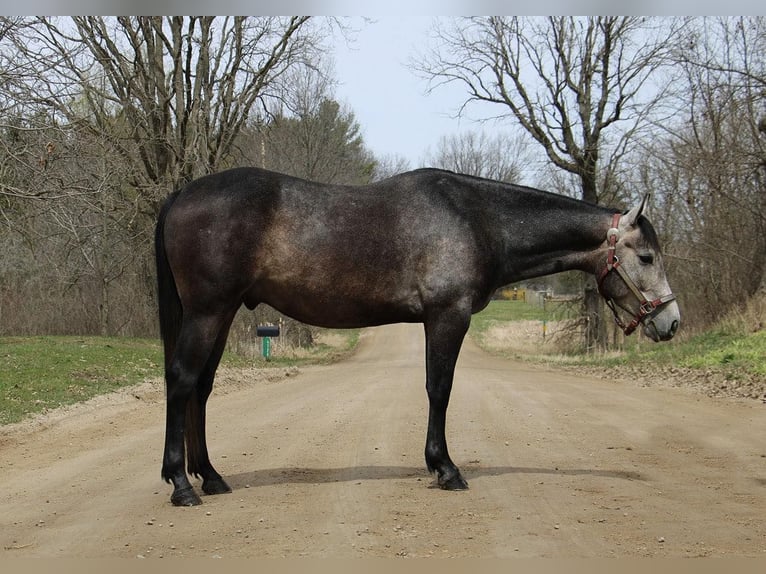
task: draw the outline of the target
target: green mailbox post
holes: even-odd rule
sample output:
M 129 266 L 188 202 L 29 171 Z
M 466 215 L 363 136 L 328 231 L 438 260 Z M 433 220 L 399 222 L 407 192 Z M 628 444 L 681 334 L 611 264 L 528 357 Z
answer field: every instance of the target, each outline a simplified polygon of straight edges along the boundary
M 271 356 L 271 337 L 278 337 L 280 333 L 280 329 L 278 325 L 260 325 L 256 327 L 256 336 L 262 338 L 261 347 L 263 357 L 267 359 Z

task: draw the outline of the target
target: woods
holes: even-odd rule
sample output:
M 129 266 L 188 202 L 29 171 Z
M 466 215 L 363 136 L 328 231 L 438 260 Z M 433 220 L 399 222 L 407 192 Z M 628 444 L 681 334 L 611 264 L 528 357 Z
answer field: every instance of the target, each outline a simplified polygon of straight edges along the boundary
M 338 22 L 308 17 L 31 17 L 0 20 L 0 334 L 56 334 L 153 335 L 157 332 L 151 238 L 159 203 L 170 191 L 199 176 L 237 165 L 256 165 L 320 181 L 365 184 L 391 171 L 389 158 L 376 158 L 366 145 L 352 108 L 332 96 L 333 72 L 326 42 Z M 537 186 L 603 204 L 628 207 L 650 192 L 650 215 L 661 236 L 669 279 L 679 298 L 686 329 L 702 329 L 766 288 L 766 24 L 762 18 L 488 18 L 439 20 L 433 45 L 421 54 L 416 68 L 436 92 L 443 83 L 460 83 L 465 93 L 464 109 L 495 122 L 464 137 L 435 134 L 436 152 L 424 158 L 424 163 Z M 590 346 L 608 344 L 597 294 L 589 283 L 584 284 Z M 514 136 L 491 136 L 494 125 L 513 131 Z M 234 330 L 246 338 L 252 316 Z
M 0 68 L 2 75 L 2 203 L 4 255 L 0 333 L 52 333 L 149 334 L 155 330 L 154 289 L 150 239 L 161 200 L 171 191 L 201 175 L 247 162 L 288 171 L 288 158 L 303 154 L 296 141 L 287 152 L 281 139 L 290 138 L 290 125 L 279 108 L 304 86 L 292 83 L 297 74 L 316 75 L 320 29 L 306 17 L 277 18 L 149 17 L 4 19 Z M 315 172 L 298 173 L 320 179 L 340 176 L 354 180 L 356 170 L 370 175 L 370 161 L 365 156 L 352 118 L 340 116 L 328 93 L 317 93 L 319 109 L 299 110 L 293 121 L 304 126 L 322 118 L 318 134 L 333 132 L 332 147 L 321 141 L 325 155 L 348 155 L 345 146 L 357 153 L 332 175 Z
M 456 82 L 466 89 L 465 108 L 480 102 L 483 115 L 497 114 L 519 126 L 530 142 L 543 150 L 561 183 L 559 191 L 596 203 L 626 206 L 648 192 L 654 198 L 652 216 L 661 229 L 670 279 L 682 302 L 685 320 L 693 328 L 707 326 L 763 288 L 764 220 L 764 145 L 766 141 L 766 61 L 764 57 L 766 34 L 763 18 L 684 18 L 574 17 L 524 18 L 490 17 L 446 21 L 435 30 L 441 44 L 421 59 L 418 69 L 436 86 Z M 607 343 L 599 299 L 591 279 L 585 279 L 584 300 L 587 346 L 602 349 Z

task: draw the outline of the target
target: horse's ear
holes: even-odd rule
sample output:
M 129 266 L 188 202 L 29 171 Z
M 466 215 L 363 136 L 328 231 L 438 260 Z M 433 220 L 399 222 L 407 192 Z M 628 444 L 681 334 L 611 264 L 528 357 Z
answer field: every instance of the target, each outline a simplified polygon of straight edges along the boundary
M 641 204 L 633 208 L 621 217 L 621 223 L 626 227 L 632 227 L 636 225 L 638 219 L 643 212 L 648 202 L 650 196 L 648 192 L 642 199 Z

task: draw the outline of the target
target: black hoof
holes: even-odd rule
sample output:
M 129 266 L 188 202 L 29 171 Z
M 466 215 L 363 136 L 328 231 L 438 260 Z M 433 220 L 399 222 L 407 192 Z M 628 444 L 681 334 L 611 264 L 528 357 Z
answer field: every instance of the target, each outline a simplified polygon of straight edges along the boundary
M 191 486 L 180 489 L 176 489 L 171 496 L 171 501 L 174 506 L 194 506 L 202 504 L 202 501 Z
M 438 482 L 440 487 L 445 490 L 455 491 L 468 490 L 468 484 L 462 476 L 458 473 L 447 479 L 440 477 Z
M 204 493 L 208 495 L 212 495 L 228 493 L 232 492 L 232 490 L 228 484 L 221 477 L 214 479 L 203 480 L 202 489 Z

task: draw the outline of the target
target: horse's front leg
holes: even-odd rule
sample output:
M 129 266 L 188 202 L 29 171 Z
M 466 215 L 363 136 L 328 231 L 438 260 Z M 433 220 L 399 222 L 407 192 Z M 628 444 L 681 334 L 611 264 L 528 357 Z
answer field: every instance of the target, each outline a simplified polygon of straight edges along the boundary
M 429 402 L 429 415 L 425 454 L 426 463 L 430 472 L 436 472 L 439 486 L 447 490 L 465 490 L 469 486 L 449 456 L 445 434 L 446 414 L 453 381 L 455 366 L 462 343 L 470 322 L 470 312 L 458 309 L 446 309 L 431 317 L 425 322 L 426 344 L 426 386 Z

